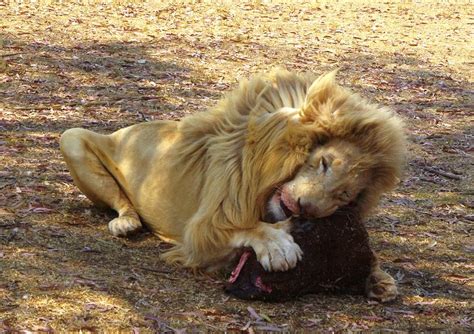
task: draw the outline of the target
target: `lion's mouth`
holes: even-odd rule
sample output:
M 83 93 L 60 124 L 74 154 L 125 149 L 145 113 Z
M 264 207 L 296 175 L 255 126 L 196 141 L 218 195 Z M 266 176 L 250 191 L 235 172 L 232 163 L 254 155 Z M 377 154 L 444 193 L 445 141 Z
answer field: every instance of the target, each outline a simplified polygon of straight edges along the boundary
M 294 212 L 288 208 L 288 207 L 285 203 L 281 196 L 281 192 L 279 191 L 278 190 L 280 199 L 279 202 L 280 208 L 281 208 L 287 218 L 293 216 L 294 214 Z
M 277 189 L 270 198 L 268 202 L 267 209 L 267 216 L 273 221 L 278 221 L 285 220 L 290 217 L 298 215 L 298 211 L 296 207 L 292 208 L 288 200 L 281 190 Z

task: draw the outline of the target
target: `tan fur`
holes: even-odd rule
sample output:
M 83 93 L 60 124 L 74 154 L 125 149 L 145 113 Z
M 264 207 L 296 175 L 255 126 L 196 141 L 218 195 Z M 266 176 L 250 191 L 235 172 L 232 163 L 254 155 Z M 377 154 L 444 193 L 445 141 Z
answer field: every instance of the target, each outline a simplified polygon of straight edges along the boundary
M 250 246 L 256 250 L 259 260 L 268 262 L 266 269 L 284 270 L 294 266 L 301 253 L 287 232 L 289 222 L 273 225 L 262 222 L 268 200 L 275 188 L 293 178 L 321 147 L 336 140 L 350 143 L 359 149 L 354 167 L 360 173 L 370 170 L 370 176 L 361 187 L 362 194 L 357 199 L 364 216 L 376 205 L 381 194 L 394 186 L 400 176 L 404 155 L 404 137 L 400 120 L 390 111 L 372 104 L 336 84 L 333 72 L 316 80 L 310 75 L 299 75 L 283 71 L 276 71 L 269 75 L 262 75 L 243 82 L 214 108 L 209 111 L 184 118 L 181 122 L 158 121 L 132 126 L 106 136 L 81 129 L 72 129 L 65 132 L 61 139 L 61 149 L 77 185 L 94 202 L 111 207 L 120 213 L 117 221 L 109 225 L 112 232 L 119 235 L 134 231 L 140 224 L 135 214 L 155 233 L 174 242 L 175 247 L 163 255 L 166 260 L 195 268 L 216 268 L 233 255 L 235 247 Z M 343 162 L 335 162 L 336 167 Z
M 328 138 L 334 138 L 343 139 L 355 145 L 362 152 L 355 168 L 361 171 L 366 170 L 371 172 L 371 178 L 359 200 L 362 215 L 366 216 L 371 209 L 375 207 L 381 195 L 385 192 L 392 189 L 399 181 L 404 163 L 406 145 L 402 122 L 395 114 L 386 108 L 371 104 L 359 96 L 336 84 L 334 80 L 335 73 L 333 72 L 319 79 L 310 89 L 303 110 L 303 121 L 316 126 L 323 131 Z

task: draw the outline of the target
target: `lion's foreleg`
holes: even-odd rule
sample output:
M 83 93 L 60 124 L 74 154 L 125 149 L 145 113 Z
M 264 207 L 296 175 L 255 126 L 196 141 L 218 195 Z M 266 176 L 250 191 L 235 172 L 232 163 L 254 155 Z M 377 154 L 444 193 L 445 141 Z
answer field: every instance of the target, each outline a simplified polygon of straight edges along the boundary
M 294 242 L 293 237 L 289 234 L 290 226 L 290 221 L 286 220 L 275 224 L 270 224 L 263 222 L 259 222 L 255 228 L 235 231 L 231 240 L 231 245 L 236 248 L 245 247 L 252 247 L 257 255 L 257 259 L 267 271 L 285 271 L 295 267 L 298 261 L 302 259 L 303 253 L 299 246 Z
M 233 251 L 229 241 L 231 232 L 228 228 L 224 228 L 221 224 L 215 223 L 215 221 L 223 221 L 216 217 L 205 218 L 196 216 L 187 223 L 185 229 L 183 237 L 174 247 L 162 254 L 162 258 L 169 263 L 177 263 L 193 269 L 203 269 L 210 270 L 210 268 L 216 269 L 226 264 Z
M 296 266 L 297 262 L 301 259 L 303 254 L 300 248 L 294 241 L 289 232 L 292 223 L 288 220 L 273 224 L 258 221 L 251 228 L 243 228 L 227 220 L 223 211 L 218 211 L 211 218 L 197 215 L 186 224 L 184 236 L 180 243 L 162 256 L 166 260 L 172 263 L 176 262 L 195 269 L 217 268 L 226 264 L 232 256 L 237 254 L 237 249 L 244 247 L 253 247 L 259 261 L 267 271 L 285 271 Z

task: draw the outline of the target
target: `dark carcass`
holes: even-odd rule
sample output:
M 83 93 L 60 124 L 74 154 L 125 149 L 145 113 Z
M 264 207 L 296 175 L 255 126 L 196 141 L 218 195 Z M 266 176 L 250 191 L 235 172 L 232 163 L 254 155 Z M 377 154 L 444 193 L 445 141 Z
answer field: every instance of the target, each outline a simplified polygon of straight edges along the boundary
M 257 260 L 254 252 L 250 249 L 245 249 L 225 288 L 226 292 L 243 299 L 255 299 L 273 301 L 288 300 L 304 294 L 321 292 L 363 294 L 365 289 L 366 280 L 376 259 L 370 247 L 368 235 L 365 227 L 355 210 L 345 208 L 326 218 L 310 220 L 299 218 L 293 218 L 293 228 L 291 234 L 304 252 L 303 258 L 294 269 L 284 272 L 266 272 Z

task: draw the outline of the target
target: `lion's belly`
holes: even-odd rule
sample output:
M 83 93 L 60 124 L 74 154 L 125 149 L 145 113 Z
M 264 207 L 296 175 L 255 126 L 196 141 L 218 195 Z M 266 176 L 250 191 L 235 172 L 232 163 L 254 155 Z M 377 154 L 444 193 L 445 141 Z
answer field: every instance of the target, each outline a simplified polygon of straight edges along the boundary
M 164 237 L 178 241 L 181 241 L 185 225 L 197 210 L 198 201 L 196 200 L 199 196 L 199 189 L 195 189 L 176 177 L 175 173 L 157 169 L 148 174 L 144 181 L 138 186 L 138 191 L 135 192 L 132 202 L 137 211 L 142 219 L 146 224 L 154 233 Z M 158 175 L 161 171 L 162 175 Z

